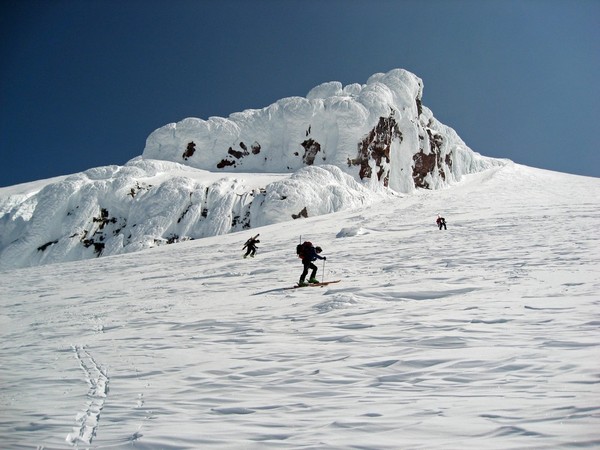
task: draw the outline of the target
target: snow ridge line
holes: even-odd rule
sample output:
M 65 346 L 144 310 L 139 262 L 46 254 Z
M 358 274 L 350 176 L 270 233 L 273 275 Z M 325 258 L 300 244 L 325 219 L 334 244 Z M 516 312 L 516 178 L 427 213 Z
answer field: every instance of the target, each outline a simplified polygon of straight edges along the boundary
M 78 413 L 76 417 L 77 426 L 73 428 L 73 432 L 67 435 L 66 441 L 72 445 L 79 443 L 91 444 L 92 440 L 96 435 L 97 429 L 99 424 L 100 412 L 103 408 L 108 392 L 109 377 L 106 369 L 100 366 L 83 346 L 72 346 L 75 355 L 85 375 L 85 379 L 89 387 L 87 394 L 88 400 L 83 411 Z

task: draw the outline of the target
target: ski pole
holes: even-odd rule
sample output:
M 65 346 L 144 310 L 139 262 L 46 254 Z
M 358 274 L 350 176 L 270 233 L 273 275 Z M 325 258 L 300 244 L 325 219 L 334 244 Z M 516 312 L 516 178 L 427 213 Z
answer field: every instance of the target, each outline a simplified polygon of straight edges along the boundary
M 323 260 L 323 278 L 322 276 L 323 282 L 325 282 L 325 261 L 327 260 Z

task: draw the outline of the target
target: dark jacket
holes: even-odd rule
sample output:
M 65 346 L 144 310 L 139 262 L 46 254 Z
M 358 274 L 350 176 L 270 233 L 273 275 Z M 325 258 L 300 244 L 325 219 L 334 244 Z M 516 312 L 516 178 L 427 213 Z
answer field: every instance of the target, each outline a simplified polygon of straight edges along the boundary
M 256 248 L 256 244 L 260 242 L 260 240 L 251 238 L 244 244 L 243 248 L 244 250 L 247 246 L 250 249 Z
M 305 262 L 311 262 L 316 260 L 317 259 L 322 259 L 320 260 L 326 259 L 326 258 L 319 255 L 316 251 L 315 247 L 312 247 L 312 246 L 307 249 L 306 249 L 302 259 L 304 263 Z

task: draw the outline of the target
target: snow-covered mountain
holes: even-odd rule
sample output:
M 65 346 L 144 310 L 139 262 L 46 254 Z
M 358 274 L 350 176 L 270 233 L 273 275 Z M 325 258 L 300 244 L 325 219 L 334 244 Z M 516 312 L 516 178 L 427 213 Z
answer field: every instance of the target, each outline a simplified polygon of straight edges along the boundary
M 211 117 L 207 120 L 191 118 L 159 128 L 149 136 L 143 154 L 124 165 L 94 168 L 68 177 L 0 189 L 0 268 L 16 268 L 133 252 L 158 245 L 217 235 L 364 206 L 393 195 L 412 195 L 418 189 L 440 189 L 460 181 L 465 174 L 475 173 L 507 162 L 481 156 L 468 148 L 452 129 L 438 122 L 422 103 L 423 82 L 406 70 L 396 69 L 384 74 L 374 74 L 364 85 L 352 84 L 344 87 L 338 82 L 329 82 L 313 88 L 305 98 L 295 97 L 280 100 L 265 108 L 234 113 L 228 118 Z M 247 176 L 259 173 L 261 177 Z
M 106 258 L 0 271 L 0 449 L 41 449 L 303 449 L 438 450 L 596 449 L 600 447 L 600 336 L 600 180 L 535 169 L 509 163 L 465 177 L 445 190 L 419 190 L 412 195 L 392 197 L 350 210 Z M 295 284 L 302 269 L 294 250 L 300 236 L 322 246 L 327 260 L 318 262 L 318 278 L 341 281 L 325 288 L 282 289 Z M 261 240 L 256 258 L 242 259 L 242 243 L 258 231 Z M 448 230 L 438 230 L 434 222 L 438 212 L 447 218 Z M 247 175 L 248 186 L 263 185 L 262 175 Z

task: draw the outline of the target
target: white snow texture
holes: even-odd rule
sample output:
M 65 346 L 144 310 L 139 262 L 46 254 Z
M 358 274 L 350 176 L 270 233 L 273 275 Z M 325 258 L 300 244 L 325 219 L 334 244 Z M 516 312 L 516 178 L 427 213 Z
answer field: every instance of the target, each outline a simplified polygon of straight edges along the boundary
M 422 190 L 410 196 L 389 198 L 356 209 L 110 257 L 0 272 L 0 447 L 11 450 L 84 448 L 149 449 L 424 449 L 596 449 L 600 447 L 600 385 L 598 376 L 600 309 L 600 180 L 506 164 L 468 177 L 445 190 Z M 300 234 L 323 248 L 327 261 L 317 261 L 319 279 L 342 281 L 328 286 L 283 290 L 298 280 L 302 267 L 294 251 Z M 242 259 L 243 242 L 260 231 L 257 257 Z M 439 231 L 434 222 L 438 212 L 447 217 L 448 229 Z

